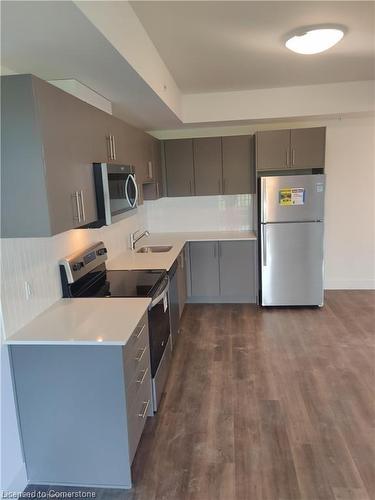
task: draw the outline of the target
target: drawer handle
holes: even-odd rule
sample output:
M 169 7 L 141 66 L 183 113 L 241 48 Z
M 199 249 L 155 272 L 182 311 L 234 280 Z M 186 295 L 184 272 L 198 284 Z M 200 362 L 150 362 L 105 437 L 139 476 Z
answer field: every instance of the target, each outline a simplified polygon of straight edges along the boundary
M 148 372 L 148 368 L 147 367 L 144 371 L 143 369 L 143 374 L 141 378 L 139 380 L 139 378 L 135 381 L 139 384 L 142 385 L 142 383 L 143 383 Z
M 135 359 L 135 361 L 139 362 L 142 358 L 144 354 L 147 349 L 147 346 L 143 347 L 145 348 L 139 350 L 139 354 Z
M 135 340 L 139 339 L 139 338 L 144 330 L 146 326 L 146 324 L 144 324 L 140 330 L 137 335 L 136 334 L 134 338 Z
M 150 400 L 147 401 L 143 403 L 144 407 L 143 412 L 141 409 L 141 411 L 138 415 L 139 417 L 144 418 L 145 418 L 150 402 Z

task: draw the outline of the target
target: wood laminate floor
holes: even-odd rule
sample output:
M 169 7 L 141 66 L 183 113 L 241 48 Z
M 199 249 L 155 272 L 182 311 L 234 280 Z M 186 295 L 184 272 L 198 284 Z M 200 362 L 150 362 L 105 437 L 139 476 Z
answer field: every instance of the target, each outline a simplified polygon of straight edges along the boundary
M 183 317 L 182 328 L 166 390 L 158 415 L 148 421 L 133 467 L 135 487 L 130 493 L 117 490 L 95 490 L 98 499 L 125 500 L 373 500 L 375 496 L 375 416 L 374 395 L 375 379 L 374 324 L 374 293 L 367 291 L 332 291 L 326 293 L 326 305 L 323 309 L 299 308 L 277 308 L 263 309 L 250 305 L 187 305 Z

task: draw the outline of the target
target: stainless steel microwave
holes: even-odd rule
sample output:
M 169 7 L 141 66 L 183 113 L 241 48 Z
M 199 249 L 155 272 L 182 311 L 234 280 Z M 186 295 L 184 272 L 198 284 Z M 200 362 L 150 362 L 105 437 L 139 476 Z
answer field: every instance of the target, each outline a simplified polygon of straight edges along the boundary
M 96 193 L 98 217 L 98 225 L 109 225 L 123 218 L 126 213 L 136 208 L 138 197 L 138 190 L 133 167 L 128 165 L 119 165 L 103 163 L 94 163 L 94 176 Z

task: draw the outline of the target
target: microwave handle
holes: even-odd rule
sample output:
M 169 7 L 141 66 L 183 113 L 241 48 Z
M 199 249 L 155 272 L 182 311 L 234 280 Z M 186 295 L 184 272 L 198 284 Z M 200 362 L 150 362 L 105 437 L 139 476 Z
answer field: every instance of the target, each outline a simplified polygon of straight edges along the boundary
M 125 186 L 125 192 L 126 198 L 131 208 L 135 208 L 138 198 L 138 188 L 134 175 L 130 174 L 129 174 L 126 181 Z M 131 202 L 128 195 L 128 184 L 130 179 L 132 180 L 135 190 L 135 196 L 134 201 L 132 204 Z

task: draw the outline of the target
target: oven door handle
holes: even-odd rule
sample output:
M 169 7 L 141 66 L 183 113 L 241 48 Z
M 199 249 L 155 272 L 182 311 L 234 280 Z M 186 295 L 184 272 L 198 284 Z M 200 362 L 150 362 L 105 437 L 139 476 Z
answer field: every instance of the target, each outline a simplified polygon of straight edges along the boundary
M 164 297 L 168 294 L 169 288 L 169 284 L 167 284 L 165 288 L 163 290 L 157 297 L 153 299 L 149 307 L 149 311 L 150 310 L 164 299 Z

